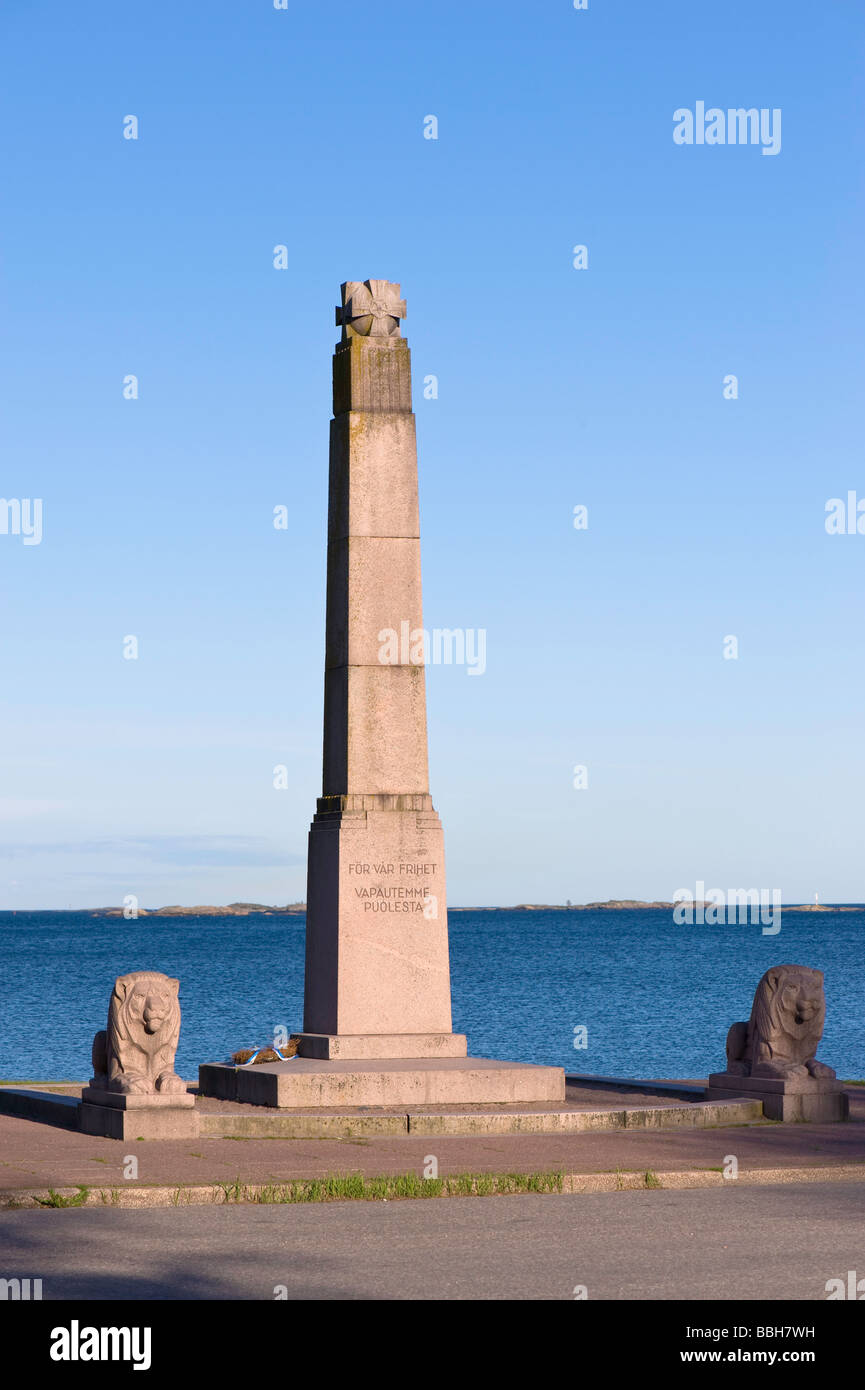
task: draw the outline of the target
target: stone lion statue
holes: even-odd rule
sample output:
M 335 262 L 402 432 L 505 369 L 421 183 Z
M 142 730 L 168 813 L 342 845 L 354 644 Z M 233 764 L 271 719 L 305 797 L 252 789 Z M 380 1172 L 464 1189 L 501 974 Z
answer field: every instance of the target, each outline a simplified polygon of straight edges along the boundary
M 186 1094 L 185 1082 L 174 1072 L 174 1061 L 180 1030 L 179 981 L 156 972 L 140 971 L 121 976 L 116 980 L 110 1002 L 107 1029 L 95 1034 L 92 1053 L 94 1075 L 91 1084 L 94 1088 L 127 1094 Z
M 825 1014 L 824 977 L 820 970 L 792 964 L 783 964 L 768 969 L 760 980 L 755 995 L 749 1022 L 734 1022 L 729 1031 L 727 1041 L 727 1073 L 782 1079 L 807 1076 L 835 1078 L 835 1070 L 816 1060 L 815 1054 L 823 1032 Z

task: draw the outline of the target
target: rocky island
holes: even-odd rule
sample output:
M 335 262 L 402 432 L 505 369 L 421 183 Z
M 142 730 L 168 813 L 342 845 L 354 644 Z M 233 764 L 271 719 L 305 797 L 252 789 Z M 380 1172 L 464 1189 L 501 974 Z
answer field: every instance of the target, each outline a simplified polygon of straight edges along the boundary
M 282 906 L 245 902 L 238 902 L 223 906 L 207 905 L 185 906 L 175 905 L 152 909 L 138 908 L 136 917 L 182 917 L 211 916 L 216 917 L 258 915 L 278 916 L 306 914 L 306 903 L 299 902 Z M 511 906 L 449 907 L 450 913 L 479 911 L 512 912 L 570 912 L 640 910 L 672 911 L 683 904 L 661 901 L 646 901 L 625 899 L 585 903 L 545 904 L 524 903 Z M 862 911 L 862 906 L 830 904 L 782 904 L 779 910 L 794 912 L 841 913 Z M 88 910 L 93 917 L 123 918 L 125 910 L 119 906 Z M 712 903 L 696 901 L 687 905 L 694 908 L 716 906 Z
M 251 914 L 270 915 L 291 915 L 305 912 L 306 904 L 302 902 L 281 906 L 268 905 L 253 903 L 240 902 L 222 906 L 205 905 L 187 906 L 172 905 L 155 909 L 137 908 L 137 917 L 247 916 Z M 124 917 L 124 910 L 121 906 L 92 910 L 91 915 L 95 917 Z

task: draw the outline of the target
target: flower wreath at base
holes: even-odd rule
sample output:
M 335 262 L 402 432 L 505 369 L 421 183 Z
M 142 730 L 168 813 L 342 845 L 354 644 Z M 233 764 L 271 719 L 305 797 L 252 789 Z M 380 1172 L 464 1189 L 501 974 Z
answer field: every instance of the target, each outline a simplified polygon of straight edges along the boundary
M 289 1060 L 297 1054 L 298 1041 L 293 1039 L 281 1047 L 266 1045 L 262 1047 L 241 1049 L 231 1054 L 230 1062 L 237 1066 L 248 1066 L 256 1064 L 269 1063 Z

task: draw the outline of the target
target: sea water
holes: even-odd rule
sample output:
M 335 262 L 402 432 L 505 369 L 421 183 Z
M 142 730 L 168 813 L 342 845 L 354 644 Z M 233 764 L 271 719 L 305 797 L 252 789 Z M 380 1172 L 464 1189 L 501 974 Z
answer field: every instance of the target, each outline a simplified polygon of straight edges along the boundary
M 844 913 L 783 913 L 780 933 L 765 936 L 759 924 L 675 925 L 671 910 L 516 911 L 472 909 L 449 913 L 454 1029 L 468 1034 L 470 1055 L 561 1065 L 571 1071 L 632 1077 L 701 1077 L 724 1067 L 726 1033 L 731 1022 L 748 1018 L 758 978 L 773 964 L 796 963 L 824 970 L 827 1002 L 826 1028 L 819 1055 L 844 1078 L 865 1078 L 865 909 Z M 113 979 L 132 970 L 153 969 L 179 978 L 182 1026 L 176 1066 L 184 1077 L 195 1080 L 199 1062 L 221 1060 L 240 1047 L 268 1043 L 277 1029 L 301 1030 L 305 920 L 303 915 L 108 919 L 81 912 L 0 912 L 0 1076 L 4 1079 L 88 1079 L 92 1035 L 105 1024 Z

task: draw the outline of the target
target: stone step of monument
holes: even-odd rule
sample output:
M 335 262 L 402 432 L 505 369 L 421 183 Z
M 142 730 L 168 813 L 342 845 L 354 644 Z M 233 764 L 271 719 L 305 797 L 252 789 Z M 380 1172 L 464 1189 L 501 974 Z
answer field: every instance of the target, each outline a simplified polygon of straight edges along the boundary
M 224 1063 L 204 1064 L 199 1069 L 200 1095 L 275 1108 L 332 1107 L 444 1104 L 483 1104 L 531 1102 L 562 1102 L 566 1094 L 563 1068 L 463 1057 L 407 1058 L 379 1058 L 374 1060 L 320 1059 L 297 1056 L 289 1061 L 245 1068 Z
M 740 1100 L 728 1102 L 687 1104 L 683 1106 L 645 1106 L 612 1110 L 538 1109 L 476 1109 L 456 1111 L 415 1111 L 391 1114 L 347 1112 L 328 1114 L 289 1110 L 262 1109 L 260 1115 L 242 1111 L 211 1113 L 201 1110 L 199 1131 L 203 1137 L 285 1138 L 290 1139 L 508 1135 L 562 1135 L 604 1130 L 639 1129 L 684 1129 L 751 1124 L 763 1119 L 760 1102 Z

